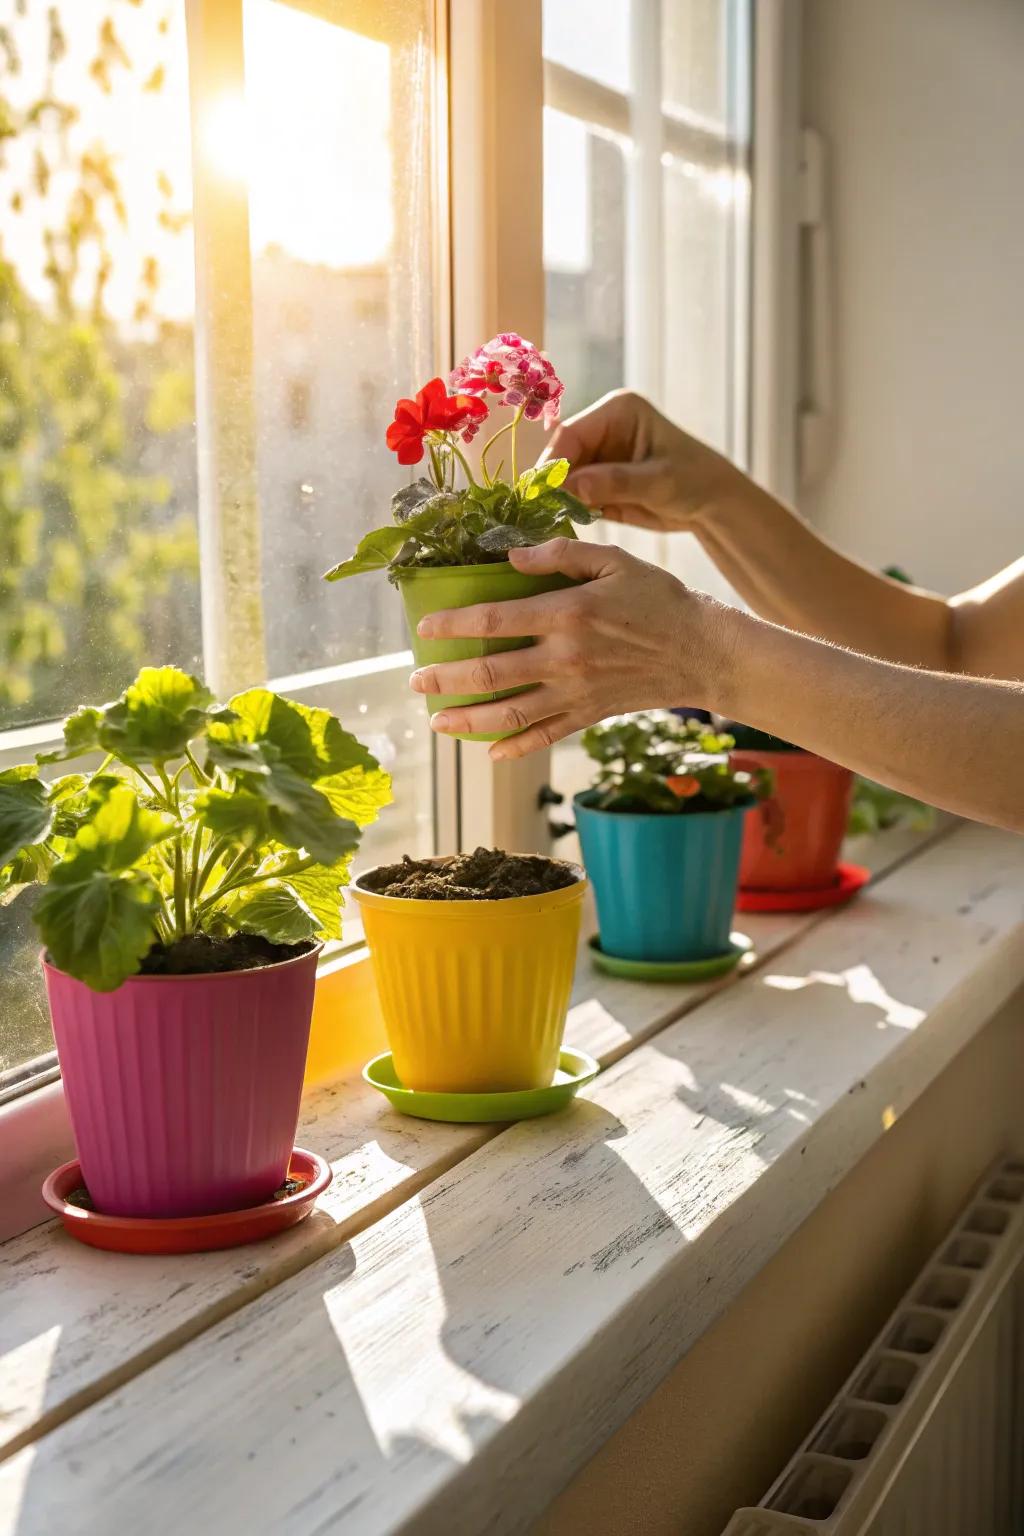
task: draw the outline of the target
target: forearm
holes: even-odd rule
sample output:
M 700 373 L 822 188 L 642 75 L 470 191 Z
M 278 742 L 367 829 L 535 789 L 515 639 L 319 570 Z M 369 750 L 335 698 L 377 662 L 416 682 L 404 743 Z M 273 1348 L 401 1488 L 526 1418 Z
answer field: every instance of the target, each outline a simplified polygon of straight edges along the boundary
M 709 620 L 720 627 L 711 651 L 724 660 L 706 693 L 712 708 L 806 748 L 898 790 L 962 816 L 1024 832 L 1024 799 L 1020 784 L 1020 765 L 1024 758 L 1024 686 L 1014 683 L 915 670 L 828 645 L 739 613 L 721 610 Z
M 815 533 L 801 518 L 735 470 L 720 497 L 695 520 L 695 532 L 710 557 L 750 607 L 763 618 L 833 642 L 907 664 L 945 670 L 951 665 L 952 620 L 946 600 L 891 580 L 843 555 Z

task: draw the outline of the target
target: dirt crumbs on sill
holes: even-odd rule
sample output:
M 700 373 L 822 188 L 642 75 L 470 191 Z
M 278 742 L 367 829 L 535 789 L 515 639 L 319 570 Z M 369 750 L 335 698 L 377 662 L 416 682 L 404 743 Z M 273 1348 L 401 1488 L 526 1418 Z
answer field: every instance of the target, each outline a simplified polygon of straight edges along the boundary
M 212 937 L 202 934 L 187 935 L 174 941 L 171 945 L 155 944 L 143 959 L 140 969 L 142 975 L 187 975 L 219 973 L 246 970 L 277 964 L 308 952 L 312 947 L 311 943 L 276 944 L 256 934 L 236 933 L 226 937 Z
M 406 856 L 401 863 L 382 867 L 361 878 L 361 885 L 369 891 L 401 898 L 440 901 L 494 900 L 552 892 L 577 883 L 580 877 L 575 867 L 564 861 L 537 856 L 507 854 L 503 851 L 478 848 L 473 853 L 452 856 L 442 861 L 414 860 Z

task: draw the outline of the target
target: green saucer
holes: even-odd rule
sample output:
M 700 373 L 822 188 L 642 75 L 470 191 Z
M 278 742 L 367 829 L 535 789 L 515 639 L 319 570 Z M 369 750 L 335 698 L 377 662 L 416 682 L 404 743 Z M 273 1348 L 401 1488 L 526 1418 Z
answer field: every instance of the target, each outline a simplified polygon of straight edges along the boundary
M 467 1123 L 509 1122 L 551 1114 L 565 1108 L 578 1091 L 597 1076 L 600 1066 L 591 1056 L 581 1050 L 565 1047 L 561 1052 L 554 1081 L 548 1087 L 515 1091 L 468 1093 L 411 1090 L 402 1086 L 396 1074 L 391 1053 L 386 1052 L 372 1059 L 363 1070 L 364 1080 L 385 1095 L 395 1109 L 404 1114 L 436 1121 Z
M 642 981 L 695 982 L 709 980 L 727 973 L 736 967 L 752 949 L 752 941 L 743 933 L 735 932 L 731 935 L 730 948 L 721 954 L 701 959 L 673 961 L 648 961 L 620 958 L 602 951 L 598 934 L 589 940 L 593 963 L 597 969 L 614 976 Z

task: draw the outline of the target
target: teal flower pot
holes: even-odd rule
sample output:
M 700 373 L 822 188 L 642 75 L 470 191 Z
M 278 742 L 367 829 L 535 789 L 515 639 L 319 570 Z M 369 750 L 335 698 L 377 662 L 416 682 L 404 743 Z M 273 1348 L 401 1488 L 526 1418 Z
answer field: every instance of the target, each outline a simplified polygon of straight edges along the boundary
M 593 792 L 585 792 L 574 798 L 576 824 L 586 870 L 594 890 L 603 952 L 627 960 L 660 961 L 702 960 L 728 951 L 737 893 L 744 818 L 752 802 L 721 811 L 673 815 L 621 813 L 599 810 L 587 803 Z

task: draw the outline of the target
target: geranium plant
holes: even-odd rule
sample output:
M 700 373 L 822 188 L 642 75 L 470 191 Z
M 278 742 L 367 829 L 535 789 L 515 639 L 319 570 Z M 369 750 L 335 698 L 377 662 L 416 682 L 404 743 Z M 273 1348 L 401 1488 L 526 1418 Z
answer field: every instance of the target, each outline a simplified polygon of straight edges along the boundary
M 582 743 L 589 756 L 598 764 L 589 802 L 593 809 L 627 813 L 685 814 L 729 809 L 750 800 L 765 801 L 772 791 L 771 774 L 763 770 L 749 771 L 734 768 L 728 757 L 734 738 L 697 720 L 681 718 L 666 710 L 616 717 L 583 731 Z
M 538 544 L 558 535 L 574 535 L 573 523 L 588 524 L 598 515 L 563 487 L 570 465 L 564 458 L 519 472 L 516 437 L 520 421 L 543 419 L 550 427 L 557 419 L 564 386 L 547 357 L 516 333 L 501 333 L 464 360 L 445 380 L 433 378 L 411 399 L 399 400 L 385 439 L 402 466 L 427 462 L 428 472 L 396 492 L 392 499 L 392 523 L 366 534 L 351 557 L 325 573 L 329 581 L 386 567 L 392 580 L 406 568 L 488 564 L 505 561 L 511 548 Z M 494 405 L 513 412 L 483 446 L 476 475 L 461 447 L 474 440 Z
M 342 893 L 361 831 L 390 800 L 390 779 L 370 753 L 327 710 L 308 708 L 259 687 L 240 693 L 222 708 L 199 680 L 173 667 L 145 668 L 120 698 L 104 706 L 81 708 L 65 722 L 62 748 L 0 775 L 0 903 L 32 881 L 43 885 L 33 915 L 53 964 L 98 991 L 110 991 L 139 970 L 164 970 L 167 952 L 189 944 L 207 952 L 236 935 L 254 935 L 273 945 L 297 945 L 340 936 Z M 92 755 L 102 757 L 95 771 L 67 773 L 45 783 L 38 766 Z

